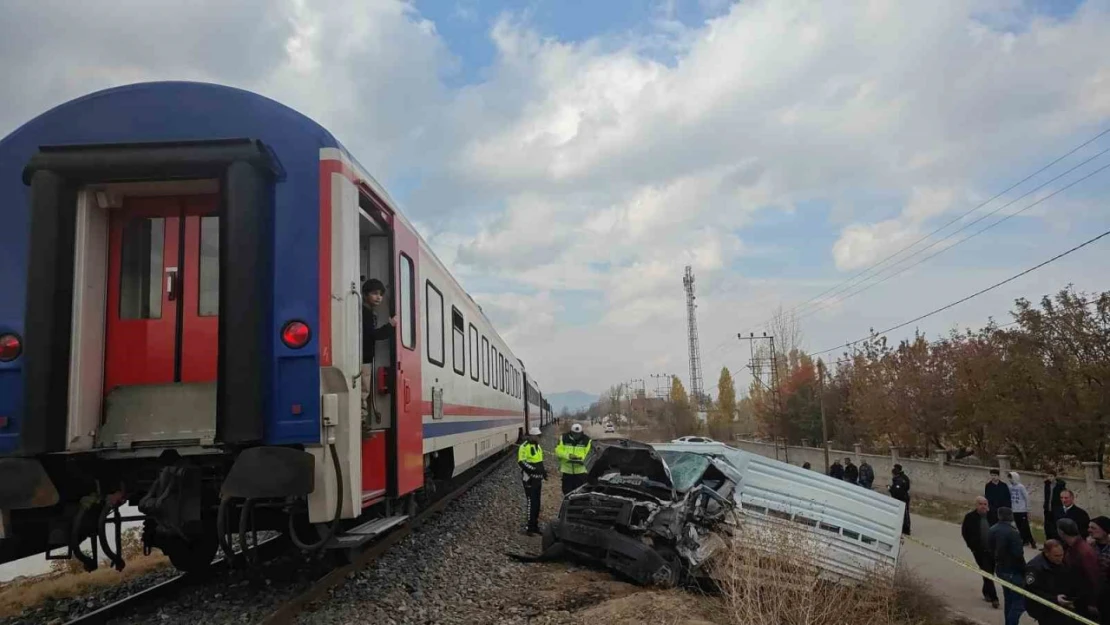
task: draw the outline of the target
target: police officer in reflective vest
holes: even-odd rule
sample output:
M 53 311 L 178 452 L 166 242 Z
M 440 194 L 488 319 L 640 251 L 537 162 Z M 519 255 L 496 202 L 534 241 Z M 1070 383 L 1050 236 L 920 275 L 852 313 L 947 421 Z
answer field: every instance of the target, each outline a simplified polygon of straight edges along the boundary
M 525 532 L 529 535 L 539 534 L 538 517 L 540 509 L 542 485 L 547 476 L 547 471 L 543 461 L 543 451 L 539 444 L 539 439 L 541 432 L 538 427 L 533 427 L 529 430 L 527 439 L 518 447 L 518 463 L 522 472 L 522 478 L 525 494 L 527 522 Z
M 564 434 L 560 439 L 555 452 L 560 464 L 560 471 L 562 475 L 562 491 L 564 496 L 586 482 L 586 472 L 585 461 L 591 449 L 592 441 L 584 432 L 581 424 L 576 423 L 572 425 L 571 432 Z

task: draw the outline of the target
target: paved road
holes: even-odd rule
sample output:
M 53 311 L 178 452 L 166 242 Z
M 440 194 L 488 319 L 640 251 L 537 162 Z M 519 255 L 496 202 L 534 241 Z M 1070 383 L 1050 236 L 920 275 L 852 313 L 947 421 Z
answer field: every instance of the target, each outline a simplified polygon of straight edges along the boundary
M 937 594 L 945 599 L 951 608 L 968 618 L 987 625 L 1002 623 L 1002 588 L 996 584 L 1000 604 L 997 610 L 981 598 L 981 577 L 951 562 L 927 548 L 907 540 L 903 544 L 900 560 L 903 566 L 909 566 L 929 582 Z M 961 538 L 959 525 L 916 515 L 911 515 L 912 537 L 969 563 L 971 556 Z M 1021 619 L 1022 624 L 1035 625 L 1035 621 L 1026 614 Z M 1026 561 L 1032 559 L 1037 553 L 1026 547 Z

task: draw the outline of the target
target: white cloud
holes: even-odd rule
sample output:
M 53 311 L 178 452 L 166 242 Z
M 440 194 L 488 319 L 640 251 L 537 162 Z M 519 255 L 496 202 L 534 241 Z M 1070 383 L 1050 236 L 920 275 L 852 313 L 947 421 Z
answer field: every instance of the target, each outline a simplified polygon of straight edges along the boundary
M 543 34 L 543 25 L 509 14 L 496 21 L 489 34 L 497 55 L 481 82 L 452 90 L 441 79 L 459 67 L 436 29 L 409 2 L 340 0 L 267 3 L 168 3 L 153 12 L 133 0 L 79 3 L 45 0 L 12 8 L 0 29 L 0 80 L 15 94 L 0 113 L 1 133 L 49 106 L 97 88 L 138 80 L 177 78 L 211 80 L 256 89 L 324 122 L 381 179 L 420 173 L 406 205 L 443 260 L 463 280 L 483 285 L 475 297 L 504 325 L 516 351 L 539 371 L 546 388 L 600 390 L 613 380 L 645 376 L 647 366 L 686 370 L 682 267 L 691 264 L 699 278 L 699 310 L 707 379 L 715 379 L 724 351 L 711 349 L 762 318 L 779 302 L 802 301 L 836 282 L 813 261 L 851 272 L 915 239 L 992 192 L 999 179 L 1015 179 L 1110 116 L 1110 56 L 1104 54 L 1110 7 L 1105 0 L 1089 0 L 1068 18 L 1031 17 L 1024 5 L 1007 0 L 852 3 L 700 0 L 715 17 L 699 27 L 679 24 L 671 4 L 663 2 L 644 29 L 572 43 Z M 844 340 L 862 325 L 909 313 L 938 297 L 908 279 L 891 282 L 843 309 L 814 317 L 807 329 L 813 343 Z M 971 269 L 934 275 L 929 285 L 970 285 L 979 275 Z M 1098 214 L 1078 199 L 1081 216 L 1059 204 L 1077 224 Z M 758 255 L 760 274 L 751 278 L 735 269 Z M 792 224 L 767 236 L 752 225 L 765 221 Z M 597 319 L 581 320 L 582 296 L 598 307 Z M 1042 244 L 1067 238 L 1058 218 Z M 473 4 L 460 4 L 459 15 L 472 20 Z M 83 37 L 72 36 L 72 23 L 83 23 Z
M 673 66 L 659 63 L 630 41 L 596 40 L 573 44 L 542 37 L 531 25 L 504 18 L 491 32 L 500 55 L 489 80 L 459 96 L 456 110 L 477 131 L 464 140 L 451 162 L 452 185 L 509 198 L 502 218 L 464 244 L 460 257 L 489 273 L 540 288 L 593 288 L 605 299 L 607 310 L 589 343 L 620 329 L 642 337 L 657 334 L 661 323 L 678 336 L 666 361 L 681 369 L 685 360 L 680 278 L 683 264 L 693 263 L 703 285 L 711 286 L 746 254 L 744 231 L 761 209 L 793 211 L 814 199 L 836 206 L 842 230 L 827 254 L 840 271 L 854 271 L 910 243 L 992 191 L 983 184 L 1013 174 L 1009 171 L 1106 117 L 1110 59 L 1101 53 L 1101 30 L 1110 26 L 1106 3 L 1088 3 L 1069 19 L 1030 19 L 1007 2 L 948 2 L 927 4 L 877 2 L 854 4 L 746 2 L 678 39 L 683 45 Z M 733 333 L 721 323 L 751 309 L 749 293 L 704 293 L 701 303 L 703 345 Z M 763 312 L 776 297 L 805 299 L 815 293 L 781 282 L 761 291 Z M 614 368 L 631 376 L 649 355 L 615 356 Z M 800 227 L 814 233 L 833 227 L 800 214 Z M 909 284 L 897 281 L 874 290 L 902 292 Z M 712 305 L 732 309 L 721 317 L 709 311 Z M 536 221 L 546 224 L 542 237 L 535 233 Z M 772 247 L 774 242 L 754 241 L 751 247 Z M 853 306 L 838 312 L 852 319 Z

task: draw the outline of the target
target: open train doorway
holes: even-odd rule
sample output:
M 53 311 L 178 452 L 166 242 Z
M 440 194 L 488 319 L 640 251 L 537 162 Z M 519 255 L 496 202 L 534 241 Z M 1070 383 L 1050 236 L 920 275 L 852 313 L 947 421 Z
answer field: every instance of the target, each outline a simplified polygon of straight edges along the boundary
M 363 505 L 369 505 L 385 496 L 390 482 L 391 459 L 395 454 L 395 433 L 392 428 L 396 422 L 394 394 L 394 340 L 397 332 L 390 322 L 394 315 L 396 294 L 393 283 L 391 232 L 388 225 L 375 208 L 367 203 L 365 197 L 359 212 L 359 256 L 360 290 L 362 294 L 360 363 L 362 427 L 362 463 Z M 376 297 L 368 297 L 370 289 L 385 291 L 379 302 Z
M 70 448 L 129 449 L 166 446 L 205 447 L 216 440 L 220 271 L 220 194 L 217 180 L 105 184 L 85 190 L 79 203 L 78 235 L 75 243 L 76 283 L 85 287 L 75 292 L 75 337 L 71 367 L 74 382 L 70 390 Z M 79 440 L 84 436 L 91 438 L 83 446 Z

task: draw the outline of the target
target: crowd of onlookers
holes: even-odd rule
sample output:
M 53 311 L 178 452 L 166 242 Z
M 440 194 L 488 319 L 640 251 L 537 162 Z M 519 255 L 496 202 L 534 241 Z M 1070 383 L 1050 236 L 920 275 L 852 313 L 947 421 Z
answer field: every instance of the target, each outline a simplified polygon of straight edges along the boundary
M 1065 480 L 1053 474 L 1047 475 L 1043 485 L 1043 514 L 1046 539 L 1037 555 L 1027 562 L 1024 547 L 1038 548 L 1030 523 L 1030 493 L 1017 472 L 1009 471 L 1004 481 L 998 469 L 991 469 L 983 494 L 976 498 L 976 506 L 963 519 L 961 534 L 980 569 L 1045 600 L 1103 625 L 1110 625 L 1110 517 L 1100 516 L 1092 519 L 1084 509 L 1077 505 L 1075 493 L 1068 488 Z M 1018 625 L 1023 613 L 1027 613 L 1041 625 L 1062 625 L 1078 621 L 1003 586 L 1004 625 Z M 849 456 L 831 463 L 828 476 L 871 489 L 874 481 L 874 470 L 865 460 L 857 467 Z M 894 464 L 889 490 L 891 496 L 906 503 L 902 532 L 910 535 L 909 495 L 910 481 L 900 465 Z M 996 608 L 1000 605 L 995 583 L 985 576 L 982 583 L 982 597 Z M 811 469 L 807 461 L 802 468 Z
M 830 477 L 858 485 L 871 490 L 875 479 L 874 470 L 865 458 L 858 467 L 853 462 L 851 457 L 845 457 L 842 465 L 839 459 L 833 461 L 829 467 L 828 473 Z M 910 535 L 910 514 L 909 510 L 910 502 L 909 492 L 910 488 L 910 480 L 903 470 L 901 464 L 894 464 L 892 471 L 892 478 L 888 491 L 892 497 L 905 503 L 902 534 Z M 802 468 L 811 469 L 810 462 L 804 462 Z
M 1091 519 L 1087 512 L 1076 504 L 1074 492 L 1067 488 L 1064 480 L 1052 474 L 1045 479 L 1043 512 L 1046 539 L 1039 554 L 1027 562 L 1024 547 L 1038 548 L 1029 524 L 1029 492 L 1016 472 L 1008 472 L 1006 481 L 1002 481 L 998 469 L 993 469 L 983 495 L 976 498 L 976 507 L 963 518 L 961 534 L 980 569 L 1066 610 L 1103 624 L 1110 623 L 1110 518 L 1101 516 Z M 1005 625 L 1017 625 L 1023 613 L 1027 613 L 1041 625 L 1076 623 L 1073 618 L 1003 586 Z M 983 577 L 982 597 L 996 608 L 999 604 L 996 588 L 991 578 Z

